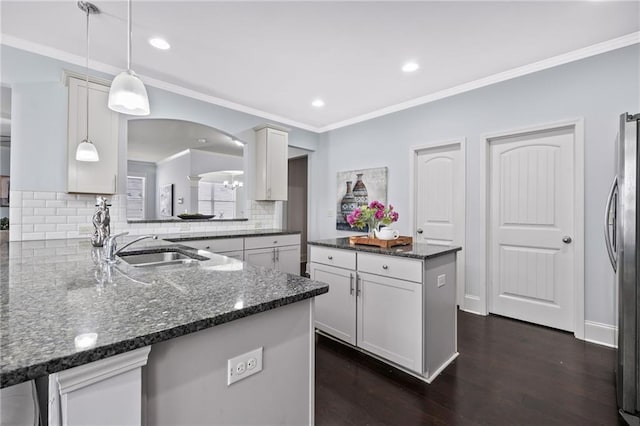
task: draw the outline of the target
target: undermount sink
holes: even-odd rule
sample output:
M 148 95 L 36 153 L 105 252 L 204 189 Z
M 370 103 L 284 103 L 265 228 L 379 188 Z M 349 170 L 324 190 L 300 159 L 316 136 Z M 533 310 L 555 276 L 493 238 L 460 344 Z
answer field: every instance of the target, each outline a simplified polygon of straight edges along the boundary
M 190 253 L 184 251 L 180 251 L 173 249 L 175 250 L 155 251 L 139 251 L 128 253 L 127 252 L 118 254 L 119 258 L 130 265 L 136 267 L 146 267 L 155 266 L 174 265 L 194 263 L 203 260 L 209 260 L 206 257 Z

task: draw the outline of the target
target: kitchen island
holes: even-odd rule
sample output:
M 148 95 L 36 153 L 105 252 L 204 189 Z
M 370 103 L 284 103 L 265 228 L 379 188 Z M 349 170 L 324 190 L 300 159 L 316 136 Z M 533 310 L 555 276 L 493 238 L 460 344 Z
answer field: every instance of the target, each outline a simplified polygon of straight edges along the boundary
M 255 267 L 227 257 L 165 241 L 149 241 L 136 244 L 127 251 L 153 247 L 161 251 L 177 247 L 203 259 L 197 262 L 156 267 L 135 267 L 122 262 L 110 266 L 101 260 L 102 251 L 92 248 L 87 240 L 54 240 L 7 243 L 0 245 L 0 384 L 3 388 L 33 379 L 48 380 L 49 404 L 49 420 L 70 415 L 74 400 L 68 396 L 80 386 L 99 388 L 106 384 L 91 378 L 80 384 L 68 385 L 72 373 L 95 364 L 104 371 L 104 362 L 140 352 L 137 361 L 123 361 L 143 367 L 137 372 L 141 418 L 148 423 L 249 423 L 259 421 L 275 423 L 308 423 L 313 417 L 313 297 L 328 291 L 327 285 L 267 268 Z M 264 370 L 229 386 L 227 360 L 262 347 Z M 101 405 L 93 413 L 104 425 L 110 422 L 102 417 L 121 410 L 114 400 L 101 394 Z M 244 408 L 247 400 L 253 400 L 251 411 Z M 295 375 L 289 374 L 292 366 L 297 369 Z M 68 394 L 59 393 L 67 385 Z
M 350 244 L 349 237 L 310 241 L 310 271 L 312 279 L 328 283 L 331 291 L 315 300 L 315 325 L 318 331 L 388 363 L 430 384 L 439 373 L 457 357 L 456 292 L 456 253 L 462 247 L 424 244 L 418 243 L 386 249 L 374 246 Z

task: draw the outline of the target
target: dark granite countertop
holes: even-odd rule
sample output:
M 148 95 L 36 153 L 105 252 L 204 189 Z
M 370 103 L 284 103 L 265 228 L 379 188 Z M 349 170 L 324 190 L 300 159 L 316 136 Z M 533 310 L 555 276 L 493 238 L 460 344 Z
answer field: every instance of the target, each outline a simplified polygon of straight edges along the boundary
M 249 237 L 255 237 L 277 235 L 291 235 L 300 234 L 300 231 L 293 231 L 278 229 L 256 229 L 252 230 L 233 231 L 201 232 L 195 232 L 166 234 L 158 235 L 161 238 L 167 241 L 175 242 L 186 241 L 210 239 L 240 238 Z
M 387 249 L 374 246 L 362 245 L 350 245 L 348 236 L 347 237 L 337 238 L 309 241 L 308 244 L 326 247 L 364 252 L 369 253 L 388 255 L 426 260 L 427 259 L 462 250 L 460 246 L 451 246 L 435 245 L 420 243 L 415 243 L 411 245 L 401 246 L 397 246 Z
M 87 239 L 0 243 L 0 387 L 4 387 L 197 331 L 319 295 L 328 291 L 328 286 L 305 278 L 247 264 L 227 257 L 185 247 L 179 247 L 211 259 L 191 264 L 145 268 L 134 268 L 121 261 L 112 267 L 100 262 L 101 250 L 93 249 Z M 148 240 L 132 246 L 127 251 L 154 247 L 165 248 L 173 244 L 163 241 Z

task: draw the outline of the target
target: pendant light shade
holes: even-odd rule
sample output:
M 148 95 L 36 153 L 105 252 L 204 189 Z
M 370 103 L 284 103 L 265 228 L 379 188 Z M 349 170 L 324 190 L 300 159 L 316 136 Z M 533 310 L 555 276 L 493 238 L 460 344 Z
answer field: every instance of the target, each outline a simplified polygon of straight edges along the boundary
M 137 75 L 131 70 L 127 70 L 122 72 L 116 76 L 111 85 L 109 94 L 108 107 L 112 110 L 121 113 L 140 116 L 149 115 L 150 111 L 148 97 L 146 89 L 143 83 Z
M 122 72 L 116 76 L 111 85 L 108 101 L 108 107 L 112 110 L 120 113 L 139 116 L 149 115 L 150 111 L 148 97 L 146 89 L 142 81 L 131 68 L 131 34 L 132 30 L 131 15 L 131 0 L 128 0 L 127 64 L 127 70 Z
M 99 161 L 99 156 L 96 148 L 94 144 L 89 141 L 85 139 L 77 146 L 76 155 L 76 160 L 86 162 L 95 162 Z

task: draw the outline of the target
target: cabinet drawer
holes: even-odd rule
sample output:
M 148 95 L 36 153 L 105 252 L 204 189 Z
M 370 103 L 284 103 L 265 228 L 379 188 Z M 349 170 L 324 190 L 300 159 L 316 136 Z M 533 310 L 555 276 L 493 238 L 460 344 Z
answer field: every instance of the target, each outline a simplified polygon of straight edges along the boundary
M 178 242 L 180 244 L 198 249 L 205 250 L 215 253 L 218 253 L 234 251 L 243 251 L 243 238 L 225 238 L 223 239 L 195 240 Z
M 311 252 L 310 257 L 311 262 L 334 266 L 347 269 L 356 270 L 356 252 L 352 251 L 328 248 L 324 247 L 312 246 L 310 248 Z
M 379 255 L 364 253 L 357 253 L 358 271 L 394 278 L 422 283 L 422 277 L 423 265 L 422 261 L 396 257 L 385 255 Z
M 300 245 L 300 234 L 294 234 L 292 235 L 277 235 L 258 237 L 245 238 L 245 249 L 249 249 L 266 248 L 290 245 Z

